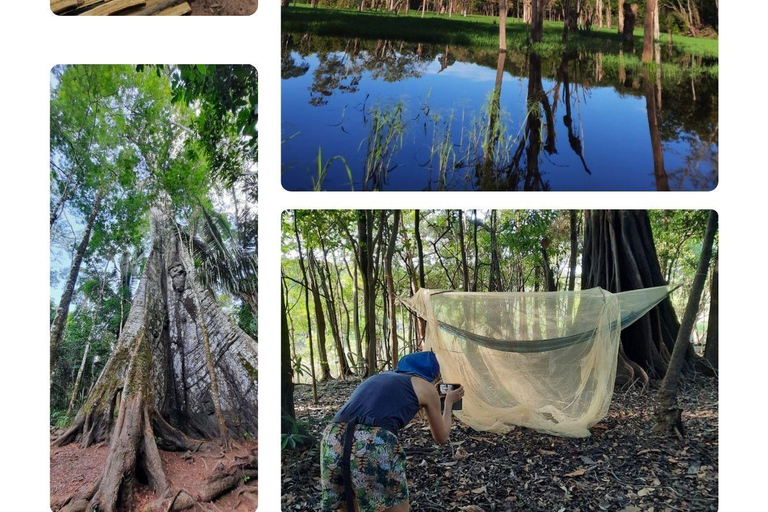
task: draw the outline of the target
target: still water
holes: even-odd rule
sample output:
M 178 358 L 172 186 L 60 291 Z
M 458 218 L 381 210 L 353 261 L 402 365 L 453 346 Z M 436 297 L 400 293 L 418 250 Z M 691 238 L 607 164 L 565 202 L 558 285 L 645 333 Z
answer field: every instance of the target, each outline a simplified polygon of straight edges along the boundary
M 648 69 L 638 64 L 638 55 L 577 53 L 547 57 L 385 41 L 338 39 L 293 35 L 285 38 L 282 61 L 282 184 L 288 190 L 709 190 L 718 184 L 717 77 L 708 72 L 705 58 L 674 54 L 671 49 L 656 48 L 663 65 Z

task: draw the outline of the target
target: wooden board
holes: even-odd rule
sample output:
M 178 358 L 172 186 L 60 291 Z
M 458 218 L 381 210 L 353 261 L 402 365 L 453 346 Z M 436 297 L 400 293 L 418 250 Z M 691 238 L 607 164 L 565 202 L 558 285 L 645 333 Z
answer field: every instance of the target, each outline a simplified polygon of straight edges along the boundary
M 96 16 L 113 15 L 132 8 L 144 6 L 146 4 L 146 0 L 112 0 L 84 12 L 80 15 L 87 16 Z
M 51 0 L 50 6 L 53 13 L 58 14 L 62 13 L 69 10 L 76 8 L 78 5 L 78 0 Z
M 155 15 L 160 16 L 177 16 L 186 15 L 191 13 L 191 9 L 190 5 L 186 2 L 178 5 L 164 10 L 156 13 Z

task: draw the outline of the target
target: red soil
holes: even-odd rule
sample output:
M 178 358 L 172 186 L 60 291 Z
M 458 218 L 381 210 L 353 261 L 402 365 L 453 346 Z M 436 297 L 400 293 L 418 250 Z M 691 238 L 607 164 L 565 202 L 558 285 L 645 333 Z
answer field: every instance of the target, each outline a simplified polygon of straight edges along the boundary
M 51 449 L 50 459 L 51 463 L 50 470 L 51 481 L 50 496 L 52 510 L 58 510 L 70 496 L 82 488 L 89 486 L 101 473 L 110 448 L 104 444 L 83 449 L 74 443 L 63 447 Z M 160 452 L 167 478 L 174 491 L 184 489 L 193 495 L 211 474 L 217 464 L 222 463 L 226 466 L 232 464 L 237 456 L 246 456 L 250 450 L 257 448 L 257 441 L 237 442 L 235 447 L 225 454 L 217 450 L 201 450 L 195 453 L 173 452 Z M 215 509 L 224 512 L 252 512 L 256 510 L 258 499 L 256 491 L 256 482 L 250 481 L 214 500 Z M 138 511 L 158 497 L 149 487 L 140 487 L 137 491 L 134 509 Z

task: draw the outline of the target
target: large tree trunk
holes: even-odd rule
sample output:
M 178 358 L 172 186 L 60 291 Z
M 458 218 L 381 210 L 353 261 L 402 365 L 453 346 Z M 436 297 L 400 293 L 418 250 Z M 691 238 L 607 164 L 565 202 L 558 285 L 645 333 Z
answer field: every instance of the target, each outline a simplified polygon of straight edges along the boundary
M 702 250 L 683 318 L 675 342 L 668 369 L 661 384 L 658 395 L 658 403 L 655 418 L 654 430 L 665 435 L 677 435 L 681 440 L 684 433 L 681 416 L 682 410 L 678 405 L 677 397 L 678 391 L 678 385 L 690 341 L 691 332 L 695 322 L 708 271 L 717 224 L 717 213 L 711 209 L 709 216 L 702 246 Z
M 662 277 L 647 211 L 643 210 L 614 210 L 610 211 L 591 211 L 586 213 L 582 269 L 582 287 L 586 289 L 599 286 L 610 292 L 628 291 L 667 284 Z M 659 379 L 665 374 L 679 326 L 671 301 L 667 298 L 642 318 L 621 332 L 623 351 L 630 363 L 637 364 L 650 378 Z M 617 384 L 624 384 L 634 379 L 636 375 L 626 374 L 617 378 Z
M 84 231 L 71 265 L 66 284 L 50 329 L 50 370 L 52 374 L 55 370 L 58 359 L 60 343 L 62 339 L 71 301 L 73 297 L 76 283 L 81 265 L 87 248 L 90 241 L 90 236 L 100 209 L 101 203 L 103 196 L 100 190 L 96 195 L 95 200 Z
M 151 250 L 125 326 L 112 354 L 87 400 L 77 415 L 71 428 L 53 443 L 57 447 L 77 440 L 84 448 L 94 443 L 110 442 L 110 452 L 101 477 L 85 491 L 73 497 L 63 510 L 97 510 L 101 512 L 113 512 L 119 508 L 132 510 L 132 501 L 139 475 L 144 475 L 150 487 L 160 496 L 167 496 L 171 490 L 163 469 L 158 449 L 184 450 L 196 447 L 190 437 L 215 438 L 219 433 L 204 350 L 200 338 L 200 324 L 205 322 L 220 384 L 220 404 L 229 435 L 239 437 L 257 432 L 257 343 L 239 329 L 220 308 L 213 293 L 206 288 L 201 291 L 198 305 L 189 281 L 193 273 L 181 253 L 185 248 L 163 203 L 151 208 Z

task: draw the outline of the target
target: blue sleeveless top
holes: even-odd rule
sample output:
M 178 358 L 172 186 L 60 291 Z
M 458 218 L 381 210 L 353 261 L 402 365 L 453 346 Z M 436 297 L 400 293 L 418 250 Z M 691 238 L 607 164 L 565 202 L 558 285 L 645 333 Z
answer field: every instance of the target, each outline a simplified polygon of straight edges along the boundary
M 360 384 L 353 393 L 349 400 L 334 417 L 333 422 L 347 422 L 354 419 L 361 424 L 380 426 L 396 434 L 401 429 L 415 416 L 419 409 L 419 402 L 411 381 L 413 376 L 409 374 L 390 371 L 374 375 Z

